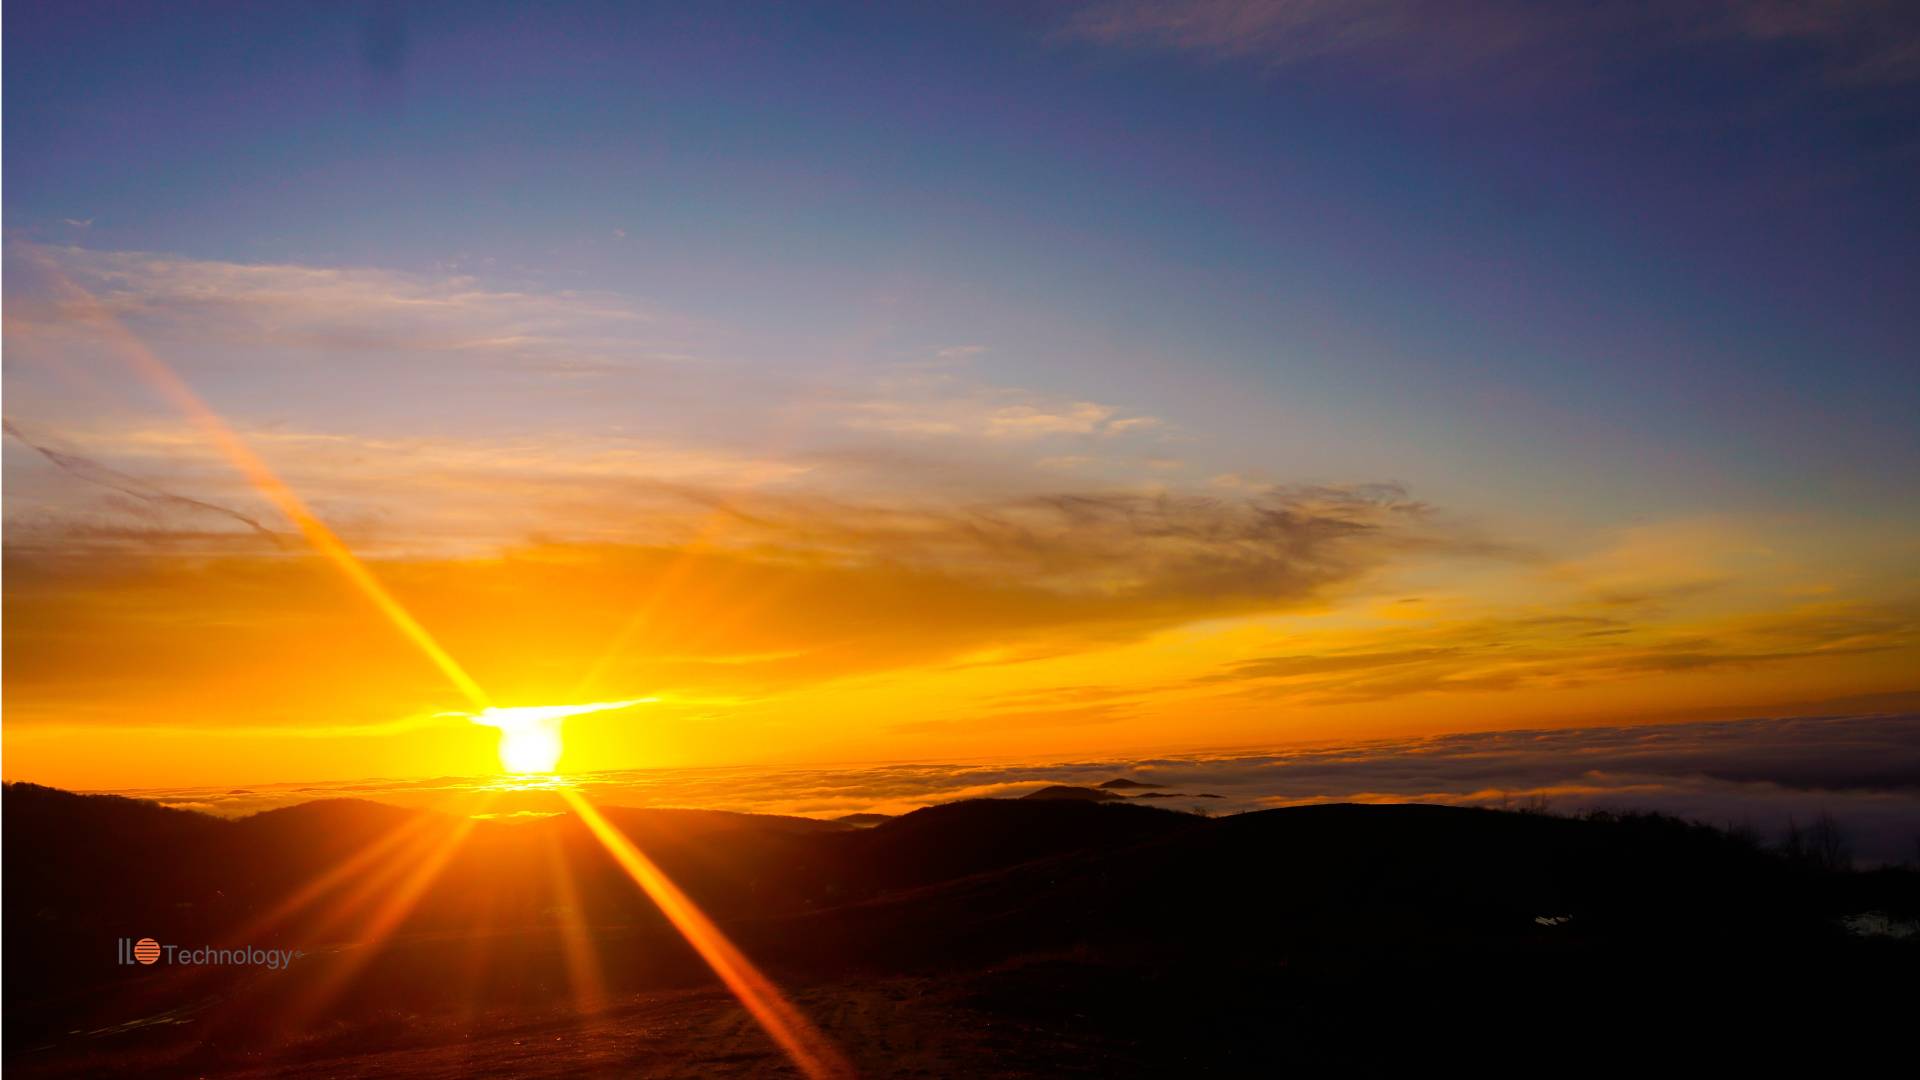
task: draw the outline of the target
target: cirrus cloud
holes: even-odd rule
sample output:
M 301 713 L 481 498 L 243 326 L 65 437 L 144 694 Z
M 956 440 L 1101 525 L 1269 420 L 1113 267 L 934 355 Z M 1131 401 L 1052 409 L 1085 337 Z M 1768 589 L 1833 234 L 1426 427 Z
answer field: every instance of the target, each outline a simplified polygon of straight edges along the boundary
M 1358 61 L 1402 77 L 1429 79 L 1502 66 L 1564 72 L 1601 66 L 1631 46 L 1645 48 L 1717 42 L 1790 43 L 1814 52 L 1825 76 L 1841 83 L 1898 84 L 1920 78 L 1920 15 L 1898 0 L 1685 0 L 1675 3 L 1578 5 L 1534 4 L 1516 0 L 1100 0 L 1077 10 L 1067 23 L 1067 36 L 1104 45 L 1162 48 L 1204 56 L 1250 60 L 1276 67 L 1320 61 Z

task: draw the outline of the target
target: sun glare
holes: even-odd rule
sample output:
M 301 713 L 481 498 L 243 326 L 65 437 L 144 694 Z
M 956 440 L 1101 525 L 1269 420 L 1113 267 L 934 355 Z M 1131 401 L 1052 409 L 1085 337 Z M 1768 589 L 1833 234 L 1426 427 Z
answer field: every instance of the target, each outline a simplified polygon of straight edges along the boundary
M 517 774 L 553 773 L 563 753 L 562 722 L 567 717 L 625 708 L 658 700 L 653 697 L 621 701 L 560 705 L 505 707 L 491 707 L 470 715 L 474 723 L 498 728 L 500 732 L 499 757 L 506 772 Z
M 528 723 L 502 729 L 499 751 L 502 764 L 508 771 L 516 773 L 544 773 L 553 771 L 560 757 L 562 746 L 557 723 Z

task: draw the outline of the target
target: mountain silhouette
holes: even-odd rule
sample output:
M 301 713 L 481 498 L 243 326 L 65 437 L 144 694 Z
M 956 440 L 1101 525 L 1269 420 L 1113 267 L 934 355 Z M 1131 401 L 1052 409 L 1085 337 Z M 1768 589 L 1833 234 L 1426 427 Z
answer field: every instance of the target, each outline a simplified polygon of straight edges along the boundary
M 1894 1041 L 1915 962 L 1914 942 L 1850 937 L 1838 920 L 1866 910 L 1910 920 L 1920 898 L 1913 872 L 1837 873 L 1781 858 L 1733 835 L 1655 815 L 1577 818 L 1433 806 L 1324 805 L 1206 818 L 1117 799 L 1025 798 L 934 806 L 869 825 L 714 811 L 606 807 L 602 811 L 875 1076 L 912 1067 L 928 1075 L 1266 1075 L 1277 1069 L 1405 1067 L 1441 1046 L 1470 1047 L 1492 1068 L 1560 1060 L 1574 1039 L 1583 1061 L 1671 1054 L 1673 1045 L 1713 1047 L 1714 1060 L 1820 1051 L 1831 1025 Z M 481 821 L 333 798 L 229 821 L 134 800 L 11 784 L 5 788 L 5 1068 L 21 1075 L 86 1075 L 105 1064 L 153 1075 L 219 1075 L 268 1068 L 357 1076 L 462 1071 L 687 1075 L 778 1073 L 785 1067 L 698 960 L 572 814 Z M 116 963 L 115 940 L 148 936 L 167 943 L 296 948 L 306 954 L 284 971 L 145 968 Z M 408 909 L 376 939 L 366 912 L 398 894 L 447 835 L 460 837 Z M 574 1000 L 566 926 L 581 927 L 600 980 L 600 1006 L 584 1014 Z M 269 920 L 288 898 L 333 874 L 339 881 L 311 909 Z M 1795 1019 L 1728 1047 L 1726 1034 L 1785 1010 Z M 341 991 L 313 1006 L 312 988 L 337 983 Z
M 1116 800 L 1123 797 L 1109 791 L 1081 786 L 1065 785 L 1049 785 L 1020 797 L 1025 800 L 1051 800 L 1098 801 Z

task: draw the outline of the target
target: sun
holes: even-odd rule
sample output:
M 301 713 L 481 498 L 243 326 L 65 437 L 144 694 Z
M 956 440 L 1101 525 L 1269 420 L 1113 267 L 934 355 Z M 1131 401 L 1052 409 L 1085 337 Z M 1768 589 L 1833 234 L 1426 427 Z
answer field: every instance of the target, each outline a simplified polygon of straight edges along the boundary
M 562 743 L 557 721 L 547 723 L 531 722 L 502 727 L 499 751 L 501 763 L 507 771 L 515 773 L 549 773 L 554 771 L 562 752 Z
M 559 705 L 504 707 L 490 707 L 469 716 L 474 723 L 498 728 L 500 732 L 499 756 L 503 770 L 515 774 L 542 774 L 555 772 L 563 753 L 562 721 L 567 717 L 619 709 L 654 702 L 658 698 L 642 698 L 622 701 Z

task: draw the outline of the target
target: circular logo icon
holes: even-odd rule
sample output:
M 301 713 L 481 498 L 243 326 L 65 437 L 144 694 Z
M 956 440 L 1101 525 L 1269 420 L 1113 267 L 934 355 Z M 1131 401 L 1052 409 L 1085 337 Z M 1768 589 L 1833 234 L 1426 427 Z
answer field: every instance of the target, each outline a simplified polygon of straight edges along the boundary
M 134 944 L 133 952 L 134 958 L 143 965 L 151 965 L 157 961 L 161 952 L 161 946 L 154 938 L 143 938 Z

